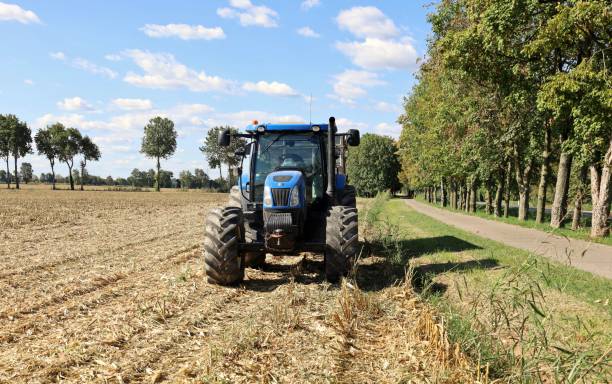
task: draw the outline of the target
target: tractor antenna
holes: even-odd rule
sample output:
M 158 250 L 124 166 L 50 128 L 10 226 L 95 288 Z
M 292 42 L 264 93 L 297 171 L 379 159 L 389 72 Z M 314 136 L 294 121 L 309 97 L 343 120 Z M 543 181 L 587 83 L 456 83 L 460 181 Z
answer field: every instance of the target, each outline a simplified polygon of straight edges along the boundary
M 309 106 L 309 124 L 312 125 L 312 93 L 310 93 Z

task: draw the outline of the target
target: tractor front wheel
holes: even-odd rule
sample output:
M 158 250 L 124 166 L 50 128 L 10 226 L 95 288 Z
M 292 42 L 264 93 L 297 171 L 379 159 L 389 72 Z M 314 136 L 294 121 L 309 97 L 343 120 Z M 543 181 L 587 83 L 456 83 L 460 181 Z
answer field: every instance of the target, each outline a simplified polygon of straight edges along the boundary
M 206 222 L 204 245 L 204 252 L 205 270 L 208 282 L 213 284 L 224 285 L 230 285 L 242 282 L 244 278 L 244 261 L 242 256 L 240 255 L 238 246 L 242 235 L 242 217 L 240 208 L 231 207 L 227 207 L 222 209 L 214 209 L 209 212 Z
M 344 276 L 346 276 L 351 266 L 357 255 L 359 249 L 358 242 L 358 218 L 357 209 L 349 206 L 336 206 L 329 210 L 326 225 L 325 275 L 328 281 L 333 283 L 337 282 Z

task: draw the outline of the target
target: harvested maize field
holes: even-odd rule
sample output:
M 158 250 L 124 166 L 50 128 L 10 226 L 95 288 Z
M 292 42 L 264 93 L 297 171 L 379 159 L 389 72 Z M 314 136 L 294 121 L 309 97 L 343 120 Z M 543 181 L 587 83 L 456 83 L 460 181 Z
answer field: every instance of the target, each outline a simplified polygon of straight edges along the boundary
M 220 287 L 205 283 L 202 256 L 203 223 L 207 210 L 226 201 L 226 195 L 189 192 L 54 191 L 39 189 L 18 190 L 0 190 L 0 379 L 1 383 L 38 382 L 94 382 L 117 383 L 140 382 L 371 382 L 470 382 L 478 380 L 478 370 L 446 337 L 444 327 L 434 311 L 414 294 L 410 285 L 385 280 L 385 260 L 365 253 L 356 272 L 362 276 L 334 287 L 321 279 L 322 257 L 318 255 L 284 258 L 268 256 L 264 270 L 248 269 L 245 283 L 237 287 Z

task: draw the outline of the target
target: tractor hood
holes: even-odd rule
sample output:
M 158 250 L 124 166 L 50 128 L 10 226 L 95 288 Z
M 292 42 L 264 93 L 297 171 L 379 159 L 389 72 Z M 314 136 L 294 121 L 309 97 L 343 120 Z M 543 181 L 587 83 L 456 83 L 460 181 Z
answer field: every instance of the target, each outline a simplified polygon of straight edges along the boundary
M 263 208 L 283 208 L 287 207 L 298 208 L 303 206 L 305 193 L 305 181 L 302 172 L 291 170 L 274 171 L 267 175 L 264 185 L 264 197 Z

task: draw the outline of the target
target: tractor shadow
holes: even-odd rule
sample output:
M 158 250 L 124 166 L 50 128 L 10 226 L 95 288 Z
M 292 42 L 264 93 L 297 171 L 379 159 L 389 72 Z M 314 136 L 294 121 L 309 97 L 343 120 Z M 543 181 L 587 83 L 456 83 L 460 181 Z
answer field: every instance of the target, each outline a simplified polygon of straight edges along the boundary
M 403 282 L 407 276 L 409 260 L 425 255 L 439 252 L 458 253 L 468 250 L 482 249 L 481 247 L 453 236 L 439 236 L 435 237 L 401 240 L 395 244 L 390 255 L 389 244 L 375 243 L 362 244 L 363 249 L 362 254 L 368 256 L 361 259 L 354 268 L 349 278 L 354 279 L 358 286 L 365 291 L 378 291 Z M 266 265 L 259 270 L 247 269 L 247 278 L 241 285 L 244 289 L 261 292 L 271 292 L 280 286 L 292 282 L 305 285 L 314 284 L 321 284 L 325 282 L 324 271 L 324 265 L 322 256 L 307 255 L 297 262 L 291 264 L 268 258 Z M 443 284 L 434 282 L 435 277 L 449 272 L 463 272 L 467 271 L 499 268 L 498 262 L 490 258 L 478 260 L 422 264 L 413 268 L 410 277 L 413 288 L 418 292 L 444 293 L 447 287 Z
M 324 266 L 322 257 L 299 256 L 299 262 L 292 264 L 278 263 L 273 259 L 268 258 L 266 264 L 257 270 L 251 269 L 247 269 L 248 278 L 241 284 L 245 289 L 260 292 L 271 292 L 280 286 L 292 282 L 305 285 L 316 284 L 320 284 L 325 281 L 324 272 Z M 273 273 L 275 276 L 268 276 Z M 296 256 L 286 256 L 290 258 Z

